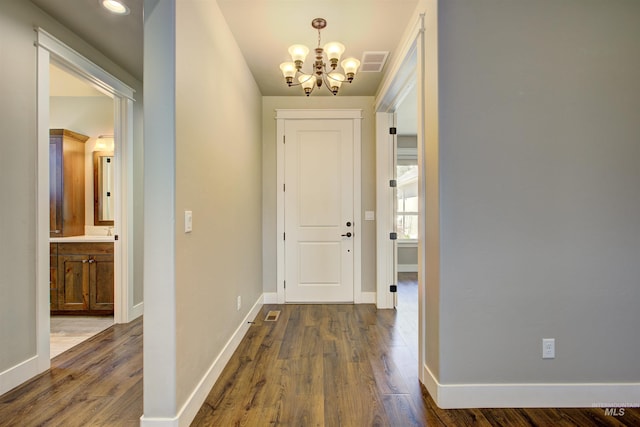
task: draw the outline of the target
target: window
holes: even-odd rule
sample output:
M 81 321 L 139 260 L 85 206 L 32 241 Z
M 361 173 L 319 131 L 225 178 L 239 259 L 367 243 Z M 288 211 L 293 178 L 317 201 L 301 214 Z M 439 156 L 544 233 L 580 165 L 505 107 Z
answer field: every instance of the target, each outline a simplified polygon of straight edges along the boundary
M 398 162 L 397 169 L 397 195 L 396 224 L 398 240 L 418 240 L 418 168 L 417 164 L 409 164 Z

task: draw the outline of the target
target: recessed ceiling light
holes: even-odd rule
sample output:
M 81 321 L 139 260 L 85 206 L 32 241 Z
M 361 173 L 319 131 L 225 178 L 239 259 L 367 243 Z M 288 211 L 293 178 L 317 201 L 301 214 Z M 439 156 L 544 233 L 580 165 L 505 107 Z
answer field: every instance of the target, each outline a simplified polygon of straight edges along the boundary
M 126 15 L 130 13 L 129 9 L 122 1 L 118 0 L 100 0 L 101 5 L 112 13 L 120 15 Z

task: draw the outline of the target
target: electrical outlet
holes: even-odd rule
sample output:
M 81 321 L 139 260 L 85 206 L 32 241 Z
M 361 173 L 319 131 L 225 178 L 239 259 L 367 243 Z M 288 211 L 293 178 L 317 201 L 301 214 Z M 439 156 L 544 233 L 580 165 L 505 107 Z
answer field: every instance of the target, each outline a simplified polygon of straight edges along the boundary
M 237 310 L 239 311 L 241 308 L 241 296 L 238 296 L 237 299 Z
M 553 338 L 544 338 L 542 341 L 542 358 L 545 359 L 551 359 L 555 358 L 555 339 Z

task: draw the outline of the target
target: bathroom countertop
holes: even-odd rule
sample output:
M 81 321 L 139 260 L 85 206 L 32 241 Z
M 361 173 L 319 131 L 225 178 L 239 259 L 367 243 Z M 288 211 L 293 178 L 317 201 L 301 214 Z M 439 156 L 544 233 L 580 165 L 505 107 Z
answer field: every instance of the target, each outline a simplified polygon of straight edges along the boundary
M 81 236 L 59 237 L 49 238 L 50 243 L 71 243 L 88 242 L 86 243 L 93 242 L 114 242 L 114 236 L 94 235 L 83 235 Z

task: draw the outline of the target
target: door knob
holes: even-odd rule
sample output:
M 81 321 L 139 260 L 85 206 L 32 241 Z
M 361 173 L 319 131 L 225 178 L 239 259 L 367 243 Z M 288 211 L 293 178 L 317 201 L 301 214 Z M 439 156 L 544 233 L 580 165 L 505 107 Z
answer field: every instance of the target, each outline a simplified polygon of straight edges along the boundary
M 348 227 L 351 227 L 352 223 L 350 221 L 346 223 L 347 228 Z
M 347 237 L 351 237 L 352 235 L 352 233 L 350 232 L 345 233 L 347 234 L 343 234 L 340 236 Z

